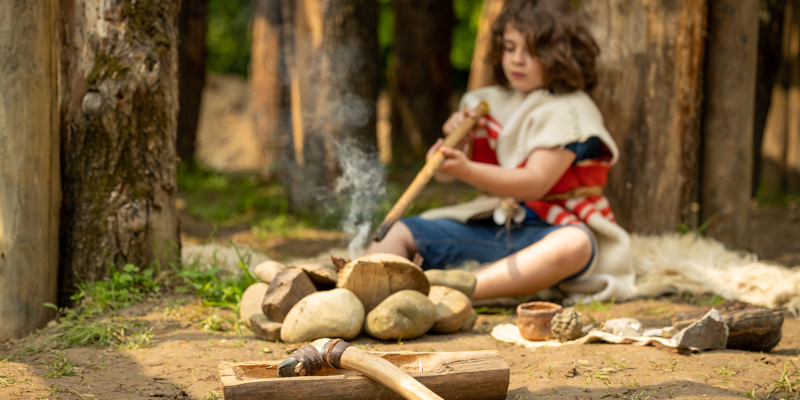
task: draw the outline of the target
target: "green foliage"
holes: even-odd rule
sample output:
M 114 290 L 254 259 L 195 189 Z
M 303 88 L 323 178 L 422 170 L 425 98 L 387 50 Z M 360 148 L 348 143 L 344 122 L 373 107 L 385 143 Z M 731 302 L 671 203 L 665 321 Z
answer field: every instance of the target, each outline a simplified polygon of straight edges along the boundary
M 779 392 L 790 394 L 800 392 L 800 372 L 797 367 L 791 359 L 787 359 L 784 363 L 783 371 L 779 380 L 773 380 L 775 386 L 770 393 L 770 395 Z M 791 364 L 794 370 L 793 371 L 788 368 L 789 364 Z
M 579 311 L 588 312 L 592 311 L 597 312 L 605 312 L 609 311 L 611 307 L 615 304 L 615 298 L 613 298 L 607 302 L 602 302 L 594 298 L 590 304 L 584 304 L 581 302 L 575 305 L 575 309 Z
M 75 366 L 65 357 L 61 354 L 57 352 L 51 352 L 51 355 L 56 358 L 56 359 L 49 363 L 48 372 L 46 372 L 45 376 L 51 378 L 59 378 L 65 376 L 72 376 L 76 375 Z M 42 363 L 48 364 L 43 361 Z
M 206 41 L 207 55 L 206 65 L 208 70 L 221 73 L 236 74 L 247 77 L 249 68 L 251 35 L 250 30 L 250 21 L 252 14 L 252 4 L 250 0 L 208 0 L 208 7 Z
M 509 316 L 514 314 L 515 310 L 511 309 L 501 308 L 477 307 L 475 310 L 477 314 L 497 314 L 505 316 Z
M 453 31 L 453 35 L 451 51 L 451 63 L 455 69 L 466 71 L 470 70 L 474 49 L 475 41 L 479 26 L 480 19 L 482 14 L 482 8 L 483 0 L 453 0 L 454 13 L 456 20 Z
M 70 298 L 76 302 L 85 300 L 84 304 L 89 307 L 94 308 L 94 314 L 99 314 L 107 310 L 114 310 L 127 307 L 142 300 L 146 294 L 155 295 L 160 292 L 161 286 L 154 279 L 152 267 L 143 270 L 131 264 L 125 264 L 120 271 L 109 265 L 111 275 L 102 281 L 88 282 L 78 282 L 78 292 Z
M 239 265 L 242 271 L 242 275 L 226 276 L 221 276 L 218 265 L 207 269 L 199 268 L 196 262 L 189 262 L 183 267 L 175 268 L 176 276 L 183 281 L 183 285 L 176 287 L 177 292 L 193 290 L 195 295 L 202 300 L 204 305 L 228 308 L 238 312 L 239 303 L 244 292 L 250 285 L 260 281 L 248 269 L 249 257 L 240 255 L 237 248 L 237 253 L 239 257 Z
M 302 228 L 313 227 L 324 229 L 334 229 L 338 221 L 331 215 L 323 215 L 311 213 L 289 213 L 289 198 L 287 189 L 279 183 L 265 183 L 256 175 L 237 175 L 218 173 L 201 167 L 189 168 L 181 164 L 178 169 L 178 180 L 179 195 L 185 203 L 187 212 L 205 221 L 222 226 L 229 226 L 241 223 L 247 223 L 254 229 L 254 233 L 264 236 L 279 234 L 283 236 L 291 236 Z
M 14 377 L 1 373 L 0 374 L 0 387 L 7 387 L 16 382 L 16 380 Z M 2 365 L 8 361 L 8 359 L 3 359 L 1 360 L 0 361 L 0 369 L 4 369 L 8 366 L 6 365 Z

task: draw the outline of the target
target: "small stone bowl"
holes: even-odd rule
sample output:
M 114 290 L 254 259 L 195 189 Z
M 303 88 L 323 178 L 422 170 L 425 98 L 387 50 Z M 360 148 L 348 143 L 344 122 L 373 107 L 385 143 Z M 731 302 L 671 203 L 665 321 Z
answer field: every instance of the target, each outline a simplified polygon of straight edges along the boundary
M 518 317 L 517 324 L 521 334 L 524 339 L 534 341 L 540 341 L 552 339 L 553 335 L 551 329 L 551 321 L 554 316 L 562 310 L 562 306 L 549 302 L 536 301 L 522 304 L 517 307 L 517 315 Z

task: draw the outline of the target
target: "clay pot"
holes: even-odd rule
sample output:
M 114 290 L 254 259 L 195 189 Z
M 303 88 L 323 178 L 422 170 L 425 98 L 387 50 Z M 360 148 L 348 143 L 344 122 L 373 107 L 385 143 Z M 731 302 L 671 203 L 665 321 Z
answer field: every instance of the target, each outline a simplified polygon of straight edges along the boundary
M 517 307 L 517 313 L 518 317 L 517 324 L 521 334 L 524 339 L 534 341 L 540 341 L 552 339 L 553 335 L 551 329 L 551 321 L 554 316 L 562 310 L 562 306 L 547 302 L 536 301 L 522 304 Z

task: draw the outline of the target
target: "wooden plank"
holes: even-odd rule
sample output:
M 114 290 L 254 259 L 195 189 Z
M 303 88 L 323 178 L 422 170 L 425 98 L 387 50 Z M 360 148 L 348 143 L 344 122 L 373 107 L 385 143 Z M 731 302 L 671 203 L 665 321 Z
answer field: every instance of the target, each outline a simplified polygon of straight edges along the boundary
M 759 7 L 759 0 L 718 0 L 709 3 L 708 42 L 704 95 L 702 134 L 704 143 L 702 185 L 700 195 L 700 221 L 714 219 L 705 232 L 731 248 L 750 249 L 750 208 L 753 156 L 752 152 Z
M 56 303 L 56 280 L 58 265 L 58 230 L 60 199 L 59 124 L 56 105 L 57 91 L 55 48 L 55 2 L 28 2 L 0 0 L 0 53 L 4 61 L 0 63 L 0 160 L 0 319 L 0 340 L 21 337 L 42 326 L 54 316 L 54 311 L 42 306 L 44 302 Z
M 324 368 L 314 377 L 277 378 L 277 369 L 280 361 L 219 364 L 219 370 L 225 400 L 278 399 L 302 398 L 306 400 L 331 399 L 403 399 L 400 396 L 371 379 L 352 371 Z M 426 353 L 401 352 L 393 353 L 375 353 L 394 364 L 444 399 L 474 400 L 483 399 L 506 399 L 510 374 L 509 367 L 496 350 L 485 351 Z

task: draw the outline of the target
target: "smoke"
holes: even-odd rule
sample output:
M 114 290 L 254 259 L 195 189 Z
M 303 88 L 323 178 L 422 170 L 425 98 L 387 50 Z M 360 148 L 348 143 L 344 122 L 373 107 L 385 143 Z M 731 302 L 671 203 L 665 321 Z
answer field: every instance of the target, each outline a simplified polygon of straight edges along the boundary
M 363 254 L 365 246 L 368 242 L 371 228 L 371 220 L 376 211 L 380 198 L 385 194 L 384 171 L 376 150 L 363 149 L 355 139 L 347 138 L 336 144 L 335 151 L 341 173 L 335 188 L 335 193 L 345 199 L 344 210 L 341 226 L 342 230 L 352 236 L 348 249 L 350 258 L 355 258 Z

